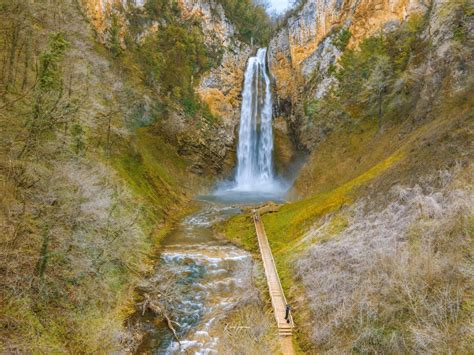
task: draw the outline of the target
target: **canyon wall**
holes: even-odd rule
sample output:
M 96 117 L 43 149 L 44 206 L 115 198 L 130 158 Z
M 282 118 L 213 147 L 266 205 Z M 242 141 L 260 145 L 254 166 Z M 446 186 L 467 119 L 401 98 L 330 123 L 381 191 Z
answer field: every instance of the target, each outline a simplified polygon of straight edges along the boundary
M 378 131 L 383 131 L 408 122 L 418 125 L 437 118 L 433 108 L 446 104 L 447 97 L 468 90 L 472 83 L 470 74 L 472 59 L 472 39 L 473 21 L 467 2 L 435 0 L 431 1 L 370 1 L 330 1 L 308 0 L 288 18 L 286 24 L 274 35 L 269 45 L 269 61 L 275 84 L 277 112 L 286 120 L 294 144 L 300 149 L 309 153 L 318 150 L 325 151 L 324 145 L 334 144 L 335 140 L 327 143 L 327 138 L 341 133 L 340 139 L 348 139 L 352 135 L 346 131 L 365 130 L 378 120 Z M 298 195 L 318 191 L 326 186 L 322 180 L 317 184 L 313 181 L 326 174 L 319 170 L 333 158 L 329 155 L 307 163 L 296 181 L 293 189 Z M 369 88 L 376 62 L 380 58 L 393 63 L 388 65 L 390 74 L 378 82 L 385 97 L 377 108 Z M 348 164 L 356 169 L 368 154 L 361 154 Z M 355 92 L 347 88 L 354 79 L 351 75 L 359 76 L 354 83 L 361 91 Z M 362 68 L 356 68 L 362 56 L 369 58 Z M 342 82 L 340 76 L 351 72 Z M 315 191 L 308 186 L 317 186 Z
M 210 170 L 213 174 L 229 171 L 234 165 L 235 155 L 236 127 L 239 121 L 242 82 L 247 59 L 252 53 L 252 47 L 238 39 L 238 31 L 225 15 L 222 5 L 215 1 L 201 0 L 180 0 L 176 3 L 179 9 L 173 16 L 178 16 L 177 21 L 193 23 L 198 22 L 203 34 L 205 47 L 213 48 L 216 64 L 198 78 L 198 83 L 193 83 L 194 88 L 201 101 L 208 107 L 210 112 L 217 120 L 216 124 L 210 124 L 203 119 L 197 124 L 191 125 L 180 107 L 175 107 L 160 124 L 160 128 L 168 139 L 179 148 L 181 154 L 192 157 L 195 161 L 191 172 L 202 174 Z M 146 41 L 147 37 L 160 30 L 159 26 L 164 24 L 164 19 L 149 20 L 140 27 L 139 31 L 132 31 L 131 27 L 133 20 L 147 12 L 146 1 L 102 0 L 81 0 L 81 5 L 84 13 L 95 30 L 99 41 L 107 47 L 111 46 L 111 38 L 112 26 L 116 26 L 121 49 L 128 51 L 126 37 L 132 37 L 133 42 L 139 44 Z
M 414 13 L 426 14 L 430 7 L 430 2 L 422 0 L 332 0 L 328 1 L 316 0 L 309 0 L 304 2 L 286 21 L 284 25 L 275 33 L 269 44 L 269 62 L 275 83 L 275 88 L 278 98 L 277 102 L 280 114 L 286 117 L 295 144 L 302 150 L 311 150 L 314 145 L 314 137 L 308 137 L 306 123 L 303 118 L 304 102 L 307 98 L 322 98 L 335 81 L 334 73 L 338 59 L 343 53 L 345 48 L 354 49 L 365 39 L 375 34 L 393 29 L 405 21 Z M 340 38 L 345 32 L 350 34 L 346 44 L 339 44 Z M 310 135 L 320 135 L 322 132 L 311 132 Z
M 288 18 L 287 22 L 275 35 L 271 41 L 269 47 L 271 69 L 274 75 L 279 96 L 283 99 L 288 99 L 298 93 L 298 84 L 306 82 L 312 75 L 325 74 L 330 65 L 342 52 L 333 44 L 334 34 L 343 28 L 350 29 L 351 35 L 348 47 L 356 47 L 361 41 L 387 26 L 393 26 L 407 19 L 412 12 L 423 12 L 427 10 L 427 1 L 419 0 L 332 0 L 328 1 L 318 0 L 307 0 L 297 12 Z M 322 77 L 318 93 L 318 97 L 323 94 L 328 83 Z

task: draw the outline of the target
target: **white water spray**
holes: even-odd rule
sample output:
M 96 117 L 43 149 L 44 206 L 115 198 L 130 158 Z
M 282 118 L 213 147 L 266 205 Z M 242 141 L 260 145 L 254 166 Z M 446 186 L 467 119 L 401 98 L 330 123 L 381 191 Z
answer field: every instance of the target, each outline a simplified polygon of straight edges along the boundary
M 256 56 L 249 58 L 245 74 L 242 95 L 242 102 L 237 153 L 237 168 L 234 180 L 221 182 L 212 195 L 221 201 L 237 203 L 258 203 L 271 200 L 280 202 L 290 185 L 285 181 L 275 177 L 273 166 L 273 156 L 272 106 L 271 85 L 266 59 L 266 48 L 259 48 Z
M 249 58 L 244 81 L 243 96 L 241 112 L 238 150 L 237 154 L 238 160 L 237 171 L 235 180 L 236 184 L 235 189 L 243 191 L 252 191 L 259 190 L 263 187 L 272 188 L 274 177 L 272 159 L 273 143 L 272 120 L 272 101 L 270 83 L 266 62 L 266 48 L 259 48 L 256 57 Z

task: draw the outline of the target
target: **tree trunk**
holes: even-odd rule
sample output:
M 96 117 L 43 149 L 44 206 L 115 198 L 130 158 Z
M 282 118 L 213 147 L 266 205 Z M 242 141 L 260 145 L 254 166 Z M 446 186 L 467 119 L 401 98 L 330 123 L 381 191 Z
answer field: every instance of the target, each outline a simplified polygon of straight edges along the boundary
M 24 56 L 24 63 L 23 78 L 21 87 L 22 91 L 25 89 L 28 83 L 28 69 L 29 65 L 30 47 L 29 42 L 27 39 L 26 42 Z
M 19 64 L 22 54 L 23 51 L 27 44 L 25 43 L 27 42 L 22 42 L 17 51 L 16 59 L 16 63 L 14 65 L 13 76 L 12 81 L 13 87 L 16 87 L 17 78 L 19 74 L 20 68 L 20 64 Z M 20 41 L 20 39 L 17 40 Z
M 40 256 L 37 263 L 36 270 L 38 276 L 42 279 L 47 266 L 48 254 L 49 242 L 50 236 L 49 231 L 49 227 L 46 227 L 43 233 L 43 241 L 40 253 Z
M 378 101 L 379 105 L 378 110 L 378 129 L 380 132 L 381 127 L 382 113 L 382 102 L 383 98 L 382 91 L 379 92 L 379 97 Z
M 9 55 L 8 63 L 7 78 L 6 82 L 8 87 L 11 83 L 12 83 L 14 70 L 14 65 L 16 53 L 20 28 L 19 24 L 15 24 L 11 35 L 11 45 Z
M 150 309 L 153 313 L 157 315 L 161 315 L 164 317 L 168 327 L 172 332 L 174 337 L 181 347 L 181 343 L 178 336 L 175 328 L 174 328 L 172 320 L 169 317 L 162 309 L 162 308 L 151 300 L 150 296 L 146 294 L 145 296 L 145 300 L 142 305 L 142 314 L 144 314 L 146 309 Z
M 110 143 L 111 127 L 112 113 L 110 113 L 108 117 L 108 124 L 106 142 L 106 153 L 107 157 L 110 157 L 110 150 L 111 148 Z

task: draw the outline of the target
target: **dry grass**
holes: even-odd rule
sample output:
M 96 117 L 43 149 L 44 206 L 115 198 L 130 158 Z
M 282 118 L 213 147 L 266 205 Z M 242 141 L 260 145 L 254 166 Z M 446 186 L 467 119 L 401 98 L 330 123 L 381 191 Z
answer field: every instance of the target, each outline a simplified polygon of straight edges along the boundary
M 303 235 L 318 219 L 326 214 L 339 209 L 346 204 L 350 204 L 354 199 L 354 195 L 358 188 L 385 174 L 404 158 L 404 154 L 401 150 L 383 160 L 349 181 L 333 189 L 306 199 L 282 206 L 277 213 L 267 214 L 262 217 L 265 223 L 266 230 L 269 235 L 269 241 L 275 254 L 284 254 L 293 249 Z
M 6 206 L 4 230 L 0 239 L 2 265 L 0 287 L 2 295 L 0 324 L 2 324 L 0 335 L 6 351 L 39 351 L 77 349 L 96 351 L 118 346 L 118 341 L 114 344 L 100 341 L 106 339 L 110 342 L 115 338 L 119 341 L 123 316 L 120 314 L 136 277 L 145 271 L 143 252 L 150 250 L 150 240 L 140 227 L 139 206 L 123 186 L 117 182 L 111 172 L 102 165 L 73 160 L 56 164 L 40 172 L 31 166 L 26 167 L 25 180 L 28 173 L 34 181 L 38 179 L 34 188 L 26 189 L 16 186 L 11 191 L 17 192 Z M 18 194 L 28 194 L 27 199 L 21 200 Z
M 335 237 L 324 242 L 312 246 L 297 263 L 297 272 L 303 283 L 314 321 L 311 326 L 312 340 L 320 351 L 332 353 L 360 352 L 365 353 L 426 353 L 468 353 L 472 347 L 472 264 L 473 212 L 472 175 L 454 181 L 450 173 L 444 172 L 410 188 L 398 186 L 392 189 L 388 205 L 382 209 L 375 207 L 375 200 L 365 199 L 347 210 L 350 214 L 349 226 Z M 468 169 L 466 175 L 473 172 Z
M 250 279 L 248 291 L 241 295 L 242 299 L 232 312 L 221 315 L 222 319 L 217 324 L 214 328 L 220 330 L 217 332 L 219 339 L 218 352 L 222 354 L 275 354 L 280 352 L 280 346 L 277 329 L 272 307 L 267 297 L 268 292 L 262 264 L 258 262 L 253 264 L 249 277 Z
M 237 309 L 222 321 L 221 324 L 225 324 L 220 339 L 218 352 L 221 354 L 274 354 L 279 353 L 279 345 L 277 331 L 273 315 L 271 310 L 265 310 L 262 306 L 261 302 L 253 302 Z

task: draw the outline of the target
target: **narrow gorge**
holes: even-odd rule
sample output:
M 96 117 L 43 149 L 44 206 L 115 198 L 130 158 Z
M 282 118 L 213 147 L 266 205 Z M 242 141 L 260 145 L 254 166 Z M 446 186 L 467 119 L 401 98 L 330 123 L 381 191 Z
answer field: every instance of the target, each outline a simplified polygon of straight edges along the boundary
M 241 0 L 0 0 L 0 122 L 1 126 L 0 353 L 268 354 L 365 353 L 472 353 L 473 180 L 474 9 L 466 0 L 303 0 L 292 2 Z

